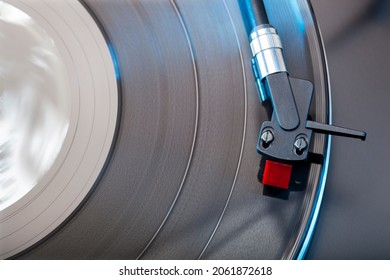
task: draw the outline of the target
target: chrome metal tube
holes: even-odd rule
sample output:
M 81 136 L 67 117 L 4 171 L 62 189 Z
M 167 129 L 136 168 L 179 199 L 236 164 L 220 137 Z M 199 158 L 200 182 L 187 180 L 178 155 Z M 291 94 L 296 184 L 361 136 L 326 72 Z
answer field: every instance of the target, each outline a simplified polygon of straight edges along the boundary
M 275 28 L 268 24 L 255 27 L 250 36 L 250 44 L 253 56 L 252 60 L 252 64 L 255 77 L 260 93 L 260 97 L 263 102 L 268 99 L 267 95 L 262 84 L 263 79 L 268 76 L 275 73 L 286 72 L 287 74 L 287 71 L 283 55 L 283 49 L 281 41 L 279 36 Z

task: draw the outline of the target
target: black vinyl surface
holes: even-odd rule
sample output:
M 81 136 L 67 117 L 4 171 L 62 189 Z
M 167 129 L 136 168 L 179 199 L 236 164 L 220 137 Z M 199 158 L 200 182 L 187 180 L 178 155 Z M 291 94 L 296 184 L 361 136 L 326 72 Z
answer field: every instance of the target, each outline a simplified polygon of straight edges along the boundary
M 366 142 L 354 141 L 333 137 L 332 142 L 330 169 L 322 207 L 316 231 L 307 258 L 312 259 L 390 259 L 390 185 L 389 181 L 390 153 L 390 54 L 390 1 L 330 1 L 312 0 L 315 12 L 323 33 L 329 68 L 332 89 L 333 109 L 333 123 L 367 130 L 368 134 Z
M 114 150 L 106 171 L 87 201 L 73 217 L 48 238 L 19 257 L 26 259 L 249 259 L 291 258 L 298 250 L 310 217 L 321 171 L 321 165 L 311 165 L 307 187 L 290 193 L 288 201 L 262 195 L 262 187 L 257 179 L 260 157 L 256 152 L 256 144 L 261 122 L 268 118 L 260 103 L 250 64 L 251 56 L 245 27 L 236 1 L 208 0 L 114 0 L 87 0 L 86 4 L 95 15 L 106 32 L 118 59 L 121 78 L 121 121 Z M 311 111 L 314 119 L 325 123 L 328 117 L 327 78 L 320 44 L 309 6 L 305 1 L 266 1 L 270 19 L 277 28 L 285 44 L 286 60 L 291 76 L 311 80 L 315 85 L 315 95 Z M 312 150 L 323 154 L 327 145 L 324 136 L 316 136 Z

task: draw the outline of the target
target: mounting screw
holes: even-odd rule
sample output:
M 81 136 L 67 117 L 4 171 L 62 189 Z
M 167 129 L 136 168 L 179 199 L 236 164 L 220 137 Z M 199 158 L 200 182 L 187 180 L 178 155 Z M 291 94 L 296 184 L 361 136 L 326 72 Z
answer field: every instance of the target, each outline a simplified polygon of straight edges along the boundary
M 294 147 L 297 155 L 302 155 L 304 151 L 308 148 L 308 144 L 306 138 L 302 136 L 298 136 L 300 137 L 297 137 L 294 143 Z
M 270 144 L 274 141 L 274 136 L 271 130 L 269 129 L 264 129 L 261 135 L 262 146 L 265 148 L 268 148 Z

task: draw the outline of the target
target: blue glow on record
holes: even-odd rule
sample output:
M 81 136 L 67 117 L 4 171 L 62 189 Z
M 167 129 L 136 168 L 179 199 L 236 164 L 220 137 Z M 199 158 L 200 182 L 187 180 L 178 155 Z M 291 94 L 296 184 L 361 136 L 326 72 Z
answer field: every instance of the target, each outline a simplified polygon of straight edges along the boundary
M 114 68 L 117 81 L 118 80 L 120 79 L 120 73 L 119 69 L 118 60 L 115 52 L 113 47 L 111 43 L 108 43 L 108 47 L 111 55 L 114 66 Z
M 319 188 L 317 192 L 317 197 L 315 201 L 314 210 L 311 217 L 310 224 L 305 237 L 301 248 L 296 259 L 300 260 L 304 259 L 310 245 L 314 232 L 318 218 L 321 206 L 328 174 L 329 168 L 330 157 L 331 143 L 331 135 L 328 135 L 328 140 L 326 156 L 324 161 L 323 172 L 322 172 L 319 184 Z M 329 87 L 329 99 L 328 97 L 329 105 L 329 124 L 332 124 L 332 100 L 330 86 Z M 328 68 L 326 64 L 327 75 L 329 78 Z M 325 65 L 326 63 L 326 53 L 325 56 Z M 322 45 L 323 43 L 321 38 Z
M 329 167 L 330 152 L 331 144 L 331 136 L 328 136 L 327 152 L 320 180 L 320 185 L 315 203 L 314 210 L 311 219 L 310 224 L 303 243 L 302 247 L 299 252 L 297 259 L 300 260 L 304 259 L 312 239 L 318 218 L 319 213 L 321 206 L 324 192 L 328 173 Z
M 300 32 L 305 33 L 306 31 L 304 19 L 303 19 L 301 11 L 297 1 L 293 1 L 291 2 L 293 13 L 294 11 L 295 19 L 296 21 L 297 19 L 297 24 L 300 31 Z

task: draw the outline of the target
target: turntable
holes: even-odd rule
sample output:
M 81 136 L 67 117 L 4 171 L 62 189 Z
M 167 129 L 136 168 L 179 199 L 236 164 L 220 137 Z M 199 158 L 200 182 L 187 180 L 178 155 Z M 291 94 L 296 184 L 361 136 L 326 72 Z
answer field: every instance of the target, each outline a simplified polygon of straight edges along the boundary
M 327 62 L 320 32 L 310 3 L 304 0 L 252 1 L 214 0 L 82 0 L 52 1 L 2 0 L 0 4 L 1 43 L 0 156 L 0 258 L 38 259 L 300 259 L 305 257 L 317 222 L 329 170 L 332 134 L 365 139 L 364 132 L 332 126 L 332 105 Z M 366 128 L 358 123 L 344 123 L 347 127 Z M 270 63 L 268 57 L 278 58 Z

